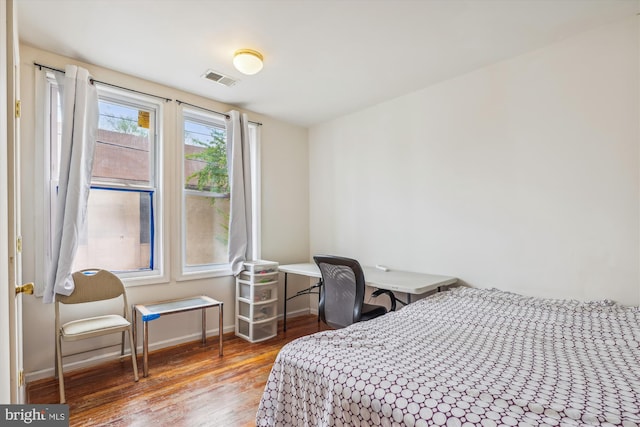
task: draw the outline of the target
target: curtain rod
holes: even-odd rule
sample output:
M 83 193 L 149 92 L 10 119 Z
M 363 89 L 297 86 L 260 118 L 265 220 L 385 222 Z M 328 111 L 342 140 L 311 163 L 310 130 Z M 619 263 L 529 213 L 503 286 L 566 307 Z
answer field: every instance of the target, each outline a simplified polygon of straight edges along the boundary
M 196 105 L 192 104 L 182 101 L 176 99 L 175 102 L 179 104 L 180 105 L 184 104 L 185 105 L 203 110 L 209 112 L 225 117 L 227 120 L 231 117 L 227 114 L 223 113 L 213 110 Z
M 95 83 L 124 90 L 157 98 L 164 100 L 166 102 L 172 101 L 172 99 L 132 89 L 120 86 L 90 78 L 89 80 L 91 84 L 95 84 Z M 41 64 L 34 62 L 34 65 L 40 68 L 40 69 L 45 68 L 57 72 L 63 73 L 66 71 L 52 67 Z
M 179 104 L 183 104 L 188 106 L 200 109 L 209 112 L 223 116 L 227 119 L 231 118 L 228 114 L 219 112 L 217 111 L 206 108 L 196 105 L 192 104 L 182 101 L 176 99 L 175 101 Z M 249 120 L 249 122 L 258 126 L 262 126 L 262 123 Z
M 97 80 L 90 78 L 90 82 L 93 84 L 96 83 L 125 90 L 132 92 L 154 97 L 161 99 L 167 102 L 173 101 L 173 99 L 168 98 L 144 92 L 139 91 L 132 89 L 120 86 Z M 223 116 L 228 119 L 230 116 L 224 113 L 209 109 L 185 102 L 178 100 L 174 100 L 179 104 L 183 104 L 217 114 Z M 45 68 L 49 70 L 57 72 L 64 73 L 65 71 L 63 70 L 34 62 L 34 65 L 40 68 L 40 69 Z M 248 122 L 254 124 L 262 127 L 262 123 L 253 121 Z

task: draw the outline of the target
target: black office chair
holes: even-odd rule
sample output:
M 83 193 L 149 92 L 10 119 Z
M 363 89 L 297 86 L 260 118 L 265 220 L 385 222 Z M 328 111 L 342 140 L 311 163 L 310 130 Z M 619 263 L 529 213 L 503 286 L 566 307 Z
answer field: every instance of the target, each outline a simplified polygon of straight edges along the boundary
M 388 311 L 384 306 L 364 304 L 365 280 L 363 271 L 357 260 L 343 257 L 324 255 L 317 255 L 313 257 L 320 270 L 323 281 L 320 294 L 319 309 L 320 319 L 333 328 L 342 328 L 357 322 L 368 320 L 383 315 Z M 382 291 L 391 297 L 392 310 L 395 310 L 395 297 L 391 291 Z

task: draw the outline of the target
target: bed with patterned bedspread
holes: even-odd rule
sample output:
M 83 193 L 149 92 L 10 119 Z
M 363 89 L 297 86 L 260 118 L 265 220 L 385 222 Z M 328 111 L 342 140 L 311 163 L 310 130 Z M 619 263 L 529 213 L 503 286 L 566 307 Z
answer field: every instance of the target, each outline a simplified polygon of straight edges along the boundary
M 419 426 L 435 425 L 458 426 L 562 426 L 595 425 L 640 426 L 640 312 L 638 307 L 627 307 L 606 301 L 588 303 L 527 297 L 501 291 L 457 288 L 418 301 L 396 312 L 343 329 L 321 332 L 295 340 L 282 348 L 269 376 L 257 414 L 256 423 L 260 426 Z

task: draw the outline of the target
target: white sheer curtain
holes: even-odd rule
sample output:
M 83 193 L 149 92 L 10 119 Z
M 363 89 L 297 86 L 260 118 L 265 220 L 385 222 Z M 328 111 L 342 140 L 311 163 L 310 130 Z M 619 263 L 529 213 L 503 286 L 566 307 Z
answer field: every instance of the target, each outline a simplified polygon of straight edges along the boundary
M 253 220 L 251 162 L 251 146 L 249 138 L 248 120 L 246 113 L 241 116 L 238 111 L 233 110 L 227 114 L 231 117 L 227 118 L 227 163 L 231 195 L 230 200 L 229 248 L 229 261 L 232 272 L 236 276 L 243 268 L 243 262 L 252 258 L 254 237 L 252 231 Z
M 98 125 L 98 101 L 96 88 L 90 83 L 90 76 L 87 70 L 73 65 L 66 65 L 64 77 L 57 78 L 62 92 L 62 129 L 59 172 L 60 172 L 56 206 L 56 222 L 53 232 L 52 259 L 43 297 L 43 303 L 53 303 L 55 294 L 70 295 L 74 289 L 71 268 L 77 250 L 79 233 L 84 224 L 90 187 L 95 145 L 96 130 Z

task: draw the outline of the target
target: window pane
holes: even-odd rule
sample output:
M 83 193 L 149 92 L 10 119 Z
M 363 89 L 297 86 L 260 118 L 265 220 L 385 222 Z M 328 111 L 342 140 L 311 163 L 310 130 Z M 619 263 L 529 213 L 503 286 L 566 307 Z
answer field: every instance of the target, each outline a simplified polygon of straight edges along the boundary
M 153 269 L 152 260 L 153 231 L 152 226 L 152 193 L 148 192 L 126 191 L 107 189 L 91 189 L 88 202 L 87 219 L 85 227 L 80 237 L 80 242 L 73 267 L 74 271 L 86 268 L 99 268 L 117 271 L 149 269 Z
M 185 155 L 184 164 L 184 188 L 223 194 L 229 194 L 226 154 L 226 140 L 225 129 L 211 124 L 206 124 L 194 120 L 184 119 L 184 151 Z
M 229 198 L 217 198 L 189 195 L 185 195 L 186 266 L 193 266 L 228 263 L 227 253 L 229 212 Z
M 184 232 L 183 236 L 184 260 L 183 270 L 201 271 L 228 263 L 229 188 L 227 166 L 226 130 L 224 122 L 201 112 L 186 112 L 183 121 L 183 150 L 184 154 L 183 173 L 184 204 L 183 209 Z
M 148 186 L 153 185 L 153 178 L 151 172 L 152 159 L 150 123 L 154 118 L 152 112 L 117 103 L 99 100 L 99 127 L 97 131 L 97 143 L 94 158 L 93 181 L 122 182 Z

